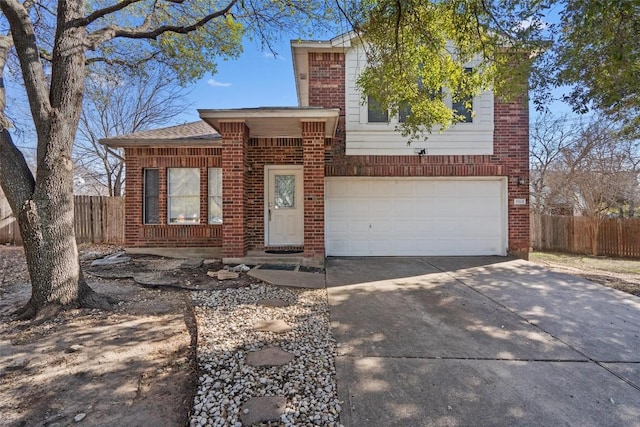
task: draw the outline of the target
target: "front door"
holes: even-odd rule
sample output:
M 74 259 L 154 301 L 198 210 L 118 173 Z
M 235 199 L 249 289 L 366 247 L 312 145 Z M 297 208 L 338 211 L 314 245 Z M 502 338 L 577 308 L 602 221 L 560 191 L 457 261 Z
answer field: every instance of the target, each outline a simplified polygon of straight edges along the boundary
M 302 246 L 304 241 L 303 188 L 303 174 L 302 167 L 288 166 L 266 166 L 265 218 L 265 224 L 266 246 Z

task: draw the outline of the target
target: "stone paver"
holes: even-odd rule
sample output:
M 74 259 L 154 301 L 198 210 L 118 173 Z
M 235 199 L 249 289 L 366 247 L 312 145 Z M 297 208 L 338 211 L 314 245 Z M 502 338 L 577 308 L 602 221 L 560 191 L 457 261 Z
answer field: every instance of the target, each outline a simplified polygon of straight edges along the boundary
M 177 286 L 179 283 L 178 279 L 169 276 L 163 273 L 138 273 L 133 276 L 134 281 L 140 285 L 155 286 Z
M 246 364 L 253 366 L 279 366 L 284 365 L 290 362 L 294 359 L 294 355 L 277 347 L 269 347 L 258 351 L 249 353 L 246 359 Z
M 255 397 L 250 399 L 242 405 L 241 420 L 244 426 L 250 426 L 256 423 L 274 421 L 278 421 L 286 406 L 286 398 L 275 396 L 264 396 L 262 397 Z
M 287 307 L 291 305 L 287 302 L 281 299 L 275 298 L 268 298 L 266 299 L 261 299 L 256 302 L 256 304 L 260 306 L 271 307 Z
M 201 258 L 190 258 L 183 261 L 180 267 L 186 269 L 192 269 L 201 267 L 205 261 Z
M 253 324 L 253 330 L 260 331 L 279 333 L 283 333 L 291 331 L 292 329 L 291 325 L 288 324 L 282 320 L 269 320 L 265 321 L 260 321 Z
M 129 256 L 124 256 L 124 252 L 119 252 L 114 254 L 109 255 L 103 258 L 92 261 L 91 265 L 92 267 L 97 266 L 106 266 L 110 265 L 126 263 L 132 260 Z

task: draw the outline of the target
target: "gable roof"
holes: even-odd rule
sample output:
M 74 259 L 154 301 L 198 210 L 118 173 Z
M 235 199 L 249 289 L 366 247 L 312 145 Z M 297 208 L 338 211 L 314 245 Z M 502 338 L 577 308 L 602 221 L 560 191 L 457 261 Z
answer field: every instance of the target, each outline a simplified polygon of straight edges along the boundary
M 206 145 L 210 145 L 221 142 L 221 137 L 212 127 L 200 119 L 199 121 L 168 127 L 132 133 L 119 136 L 101 139 L 99 143 L 112 147 L 138 146 L 159 145 L 177 145 L 181 146 Z

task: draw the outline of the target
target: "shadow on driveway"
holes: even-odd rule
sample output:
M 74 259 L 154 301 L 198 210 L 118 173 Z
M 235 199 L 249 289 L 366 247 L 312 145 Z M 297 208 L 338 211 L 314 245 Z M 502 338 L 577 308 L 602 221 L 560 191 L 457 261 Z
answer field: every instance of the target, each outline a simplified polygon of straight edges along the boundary
M 498 257 L 426 257 L 418 258 L 328 258 L 326 277 L 331 309 L 332 332 L 338 343 L 337 373 L 340 396 L 344 403 L 342 421 L 346 426 L 499 425 L 640 425 L 640 299 L 569 275 L 554 273 L 524 261 Z

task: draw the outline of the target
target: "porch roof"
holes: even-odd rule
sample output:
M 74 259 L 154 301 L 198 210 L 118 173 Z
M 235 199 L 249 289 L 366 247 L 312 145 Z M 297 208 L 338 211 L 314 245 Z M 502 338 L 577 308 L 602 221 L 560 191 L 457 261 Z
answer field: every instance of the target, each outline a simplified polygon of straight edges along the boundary
M 220 124 L 224 122 L 244 122 L 249 129 L 250 136 L 254 138 L 297 138 L 302 137 L 302 130 L 301 123 L 310 121 L 317 122 L 325 122 L 325 137 L 333 138 L 337 128 L 340 110 L 336 108 L 332 109 L 316 107 L 261 107 L 257 108 L 223 109 L 199 109 L 198 111 L 202 120 L 211 125 L 216 131 L 220 132 Z

